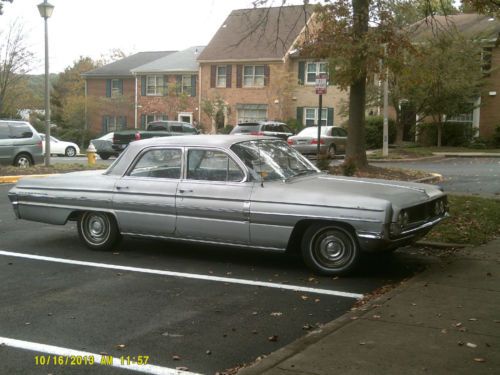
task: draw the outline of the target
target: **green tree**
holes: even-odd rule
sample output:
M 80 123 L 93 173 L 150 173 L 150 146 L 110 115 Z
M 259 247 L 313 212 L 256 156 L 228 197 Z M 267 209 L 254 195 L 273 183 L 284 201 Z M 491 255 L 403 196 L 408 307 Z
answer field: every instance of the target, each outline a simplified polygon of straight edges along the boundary
M 416 53 L 408 56 L 405 64 L 397 76 L 397 86 L 399 95 L 414 105 L 416 112 L 422 120 L 429 118 L 438 126 L 438 135 L 437 146 L 441 146 L 442 129 L 444 116 L 454 116 L 472 110 L 473 104 L 479 95 L 484 81 L 481 69 L 481 46 L 479 41 L 470 40 L 459 34 L 451 33 L 442 33 L 416 46 Z

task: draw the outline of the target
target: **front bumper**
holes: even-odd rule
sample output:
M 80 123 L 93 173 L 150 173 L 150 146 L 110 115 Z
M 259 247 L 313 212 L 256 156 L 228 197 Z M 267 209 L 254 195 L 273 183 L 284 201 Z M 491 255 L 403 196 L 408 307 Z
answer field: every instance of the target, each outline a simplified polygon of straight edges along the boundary
M 389 224 L 386 225 L 382 233 L 368 232 L 358 231 L 356 232 L 360 246 L 362 250 L 368 252 L 385 251 L 408 245 L 416 241 L 424 236 L 436 225 L 443 220 L 450 216 L 447 212 L 446 213 L 422 224 L 417 227 L 411 228 L 402 232 L 397 236 L 392 237 L 390 234 Z

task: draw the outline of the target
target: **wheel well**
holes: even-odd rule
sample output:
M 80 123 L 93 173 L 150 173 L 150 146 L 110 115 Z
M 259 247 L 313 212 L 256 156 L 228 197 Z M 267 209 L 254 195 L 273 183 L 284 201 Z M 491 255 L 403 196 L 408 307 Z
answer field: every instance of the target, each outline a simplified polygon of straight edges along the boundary
M 17 154 L 16 155 L 13 160 L 13 165 L 15 165 L 15 162 L 18 157 L 22 155 L 23 155 L 27 156 L 30 160 L 33 165 L 34 163 L 34 161 L 32 156 L 29 152 L 25 151 L 22 151 Z
M 77 221 L 80 217 L 82 215 L 86 212 L 97 211 L 99 210 L 74 210 L 76 211 L 72 211 L 68 217 L 67 221 Z M 102 212 L 110 215 L 115 221 L 117 224 L 117 219 L 115 215 L 115 214 L 105 211 L 100 211 Z
M 289 253 L 299 254 L 301 250 L 301 244 L 302 238 L 306 229 L 312 225 L 317 224 L 333 224 L 341 227 L 347 230 L 353 235 L 356 240 L 355 231 L 353 226 L 347 223 L 333 220 L 323 220 L 305 219 L 296 223 L 293 230 L 288 243 L 286 251 Z

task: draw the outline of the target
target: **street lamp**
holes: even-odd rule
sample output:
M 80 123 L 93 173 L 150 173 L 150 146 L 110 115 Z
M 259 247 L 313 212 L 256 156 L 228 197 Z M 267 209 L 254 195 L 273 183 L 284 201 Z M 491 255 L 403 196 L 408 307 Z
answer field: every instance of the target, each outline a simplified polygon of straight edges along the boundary
M 51 17 L 54 7 L 54 6 L 48 3 L 47 0 L 43 0 L 45 1 L 37 6 L 41 16 L 44 20 L 45 28 L 45 118 L 46 124 L 45 147 L 45 166 L 50 166 L 50 110 L 50 99 L 49 76 L 49 71 L 48 48 L 48 25 L 47 20 Z

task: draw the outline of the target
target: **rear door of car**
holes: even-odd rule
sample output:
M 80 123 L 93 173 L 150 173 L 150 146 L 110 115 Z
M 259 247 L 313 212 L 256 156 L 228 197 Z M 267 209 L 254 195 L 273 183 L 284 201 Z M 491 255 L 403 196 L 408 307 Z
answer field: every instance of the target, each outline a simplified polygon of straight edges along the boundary
M 0 122 L 0 162 L 4 164 L 11 164 L 13 161 L 13 142 L 10 136 L 10 132 L 9 127 L 7 122 Z
M 188 149 L 185 155 L 185 175 L 179 184 L 176 201 L 177 215 L 177 224 L 176 233 L 177 237 L 213 242 L 240 244 L 248 244 L 249 238 L 249 220 L 250 198 L 253 186 L 253 182 L 245 182 L 245 174 L 242 167 L 224 150 L 208 148 L 193 148 Z
M 183 149 L 174 147 L 153 147 L 145 150 L 138 156 L 124 176 L 117 181 L 113 196 L 113 205 L 120 229 L 123 233 L 171 237 L 175 231 L 176 217 L 175 197 L 182 172 Z

